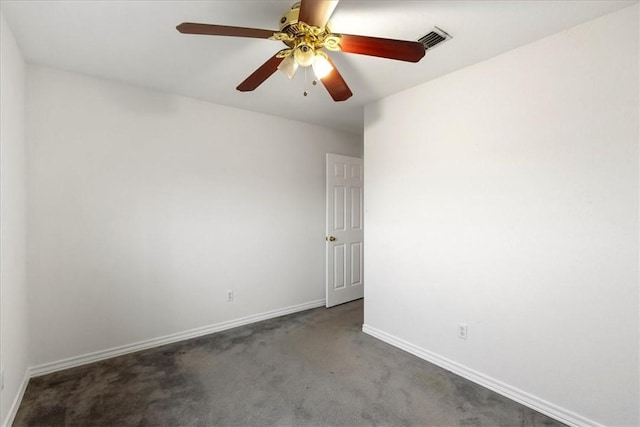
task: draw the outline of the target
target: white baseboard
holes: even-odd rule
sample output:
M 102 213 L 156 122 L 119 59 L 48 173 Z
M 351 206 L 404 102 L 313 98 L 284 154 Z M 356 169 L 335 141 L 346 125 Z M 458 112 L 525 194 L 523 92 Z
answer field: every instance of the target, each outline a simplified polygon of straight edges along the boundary
M 1 427 L 9 427 L 12 425 L 25 392 L 30 378 L 31 378 L 31 373 L 30 368 L 27 368 L 23 377 L 22 383 L 21 384 L 9 410 L 8 414 Z
M 206 335 L 253 323 L 319 307 L 325 305 L 326 300 L 322 299 L 245 317 L 168 335 L 121 346 L 43 364 L 30 368 L 30 377 L 35 377 L 70 368 L 126 354 Z
M 365 324 L 362 328 L 363 332 L 425 360 L 443 368 L 519 403 L 566 424 L 572 426 L 580 427 L 584 426 L 605 427 L 598 423 L 525 392 L 467 367 L 396 337 L 387 333 Z

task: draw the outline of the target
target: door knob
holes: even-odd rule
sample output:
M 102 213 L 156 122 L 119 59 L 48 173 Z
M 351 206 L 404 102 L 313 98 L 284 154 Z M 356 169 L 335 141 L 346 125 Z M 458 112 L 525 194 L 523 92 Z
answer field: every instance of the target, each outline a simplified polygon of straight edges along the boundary
M 333 236 L 329 236 L 325 239 L 328 241 L 331 241 L 332 242 L 336 240 L 337 239 Z

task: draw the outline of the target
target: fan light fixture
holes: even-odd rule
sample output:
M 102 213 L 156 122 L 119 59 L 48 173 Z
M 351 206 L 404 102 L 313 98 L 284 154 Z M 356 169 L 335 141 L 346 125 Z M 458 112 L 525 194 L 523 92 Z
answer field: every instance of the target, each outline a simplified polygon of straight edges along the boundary
M 333 65 L 329 62 L 327 54 L 319 50 L 316 50 L 308 44 L 300 44 L 287 55 L 277 68 L 286 75 L 289 79 L 293 79 L 299 67 L 307 67 L 311 66 L 317 79 L 321 79 L 328 75 L 333 69 Z
M 328 49 L 334 51 L 340 50 L 340 35 L 331 33 L 330 27 L 327 22 L 321 27 L 313 26 L 299 20 L 300 3 L 296 3 L 292 8 L 281 20 L 280 32 L 274 32 L 270 39 L 284 42 L 289 47 L 277 53 L 276 57 L 283 59 L 276 68 L 282 71 L 290 80 L 294 77 L 299 67 L 312 67 L 316 78 L 320 80 L 328 75 L 334 68 L 328 56 L 323 50 Z

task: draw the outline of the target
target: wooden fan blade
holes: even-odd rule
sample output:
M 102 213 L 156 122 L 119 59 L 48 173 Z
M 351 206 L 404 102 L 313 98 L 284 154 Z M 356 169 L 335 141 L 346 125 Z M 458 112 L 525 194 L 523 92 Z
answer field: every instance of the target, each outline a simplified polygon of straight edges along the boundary
M 268 60 L 239 85 L 238 85 L 236 89 L 241 92 L 252 91 L 260 85 L 276 71 L 279 64 L 282 62 L 283 58 L 278 58 L 276 54 Z
M 321 28 L 325 26 L 338 3 L 338 0 L 302 0 L 301 2 L 298 20 L 307 23 L 307 24 Z
M 425 49 L 423 45 L 416 41 L 408 41 L 353 35 L 341 34 L 340 43 L 341 52 L 366 55 L 410 62 L 418 62 L 425 54 Z
M 329 58 L 327 58 L 333 67 L 331 72 L 321 79 L 321 81 L 333 99 L 337 102 L 341 101 L 345 101 L 353 95 L 350 89 L 341 75 L 338 71 L 336 66 L 334 62 Z
M 184 22 L 177 26 L 176 28 L 180 33 L 189 34 L 212 35 L 229 36 L 255 38 L 267 39 L 273 35 L 276 31 L 260 29 L 249 28 L 228 26 L 196 23 Z

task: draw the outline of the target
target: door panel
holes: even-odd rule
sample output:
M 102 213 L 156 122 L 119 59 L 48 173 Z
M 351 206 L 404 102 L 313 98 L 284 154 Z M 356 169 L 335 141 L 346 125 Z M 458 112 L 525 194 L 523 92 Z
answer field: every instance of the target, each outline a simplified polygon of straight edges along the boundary
M 351 229 L 358 230 L 362 229 L 362 214 L 361 210 L 362 204 L 362 188 L 356 187 L 351 187 Z
M 345 252 L 345 245 L 341 244 L 336 244 L 333 248 L 333 260 L 334 266 L 332 274 L 333 274 L 333 288 L 337 290 L 345 288 L 345 273 L 347 270 Z
M 334 222 L 333 220 L 334 225 L 333 230 L 345 230 L 346 194 L 345 187 L 341 186 L 335 186 L 334 189 Z
M 351 266 L 351 285 L 361 285 L 362 257 L 362 244 L 358 242 L 359 243 L 351 243 L 351 258 L 350 262 Z

